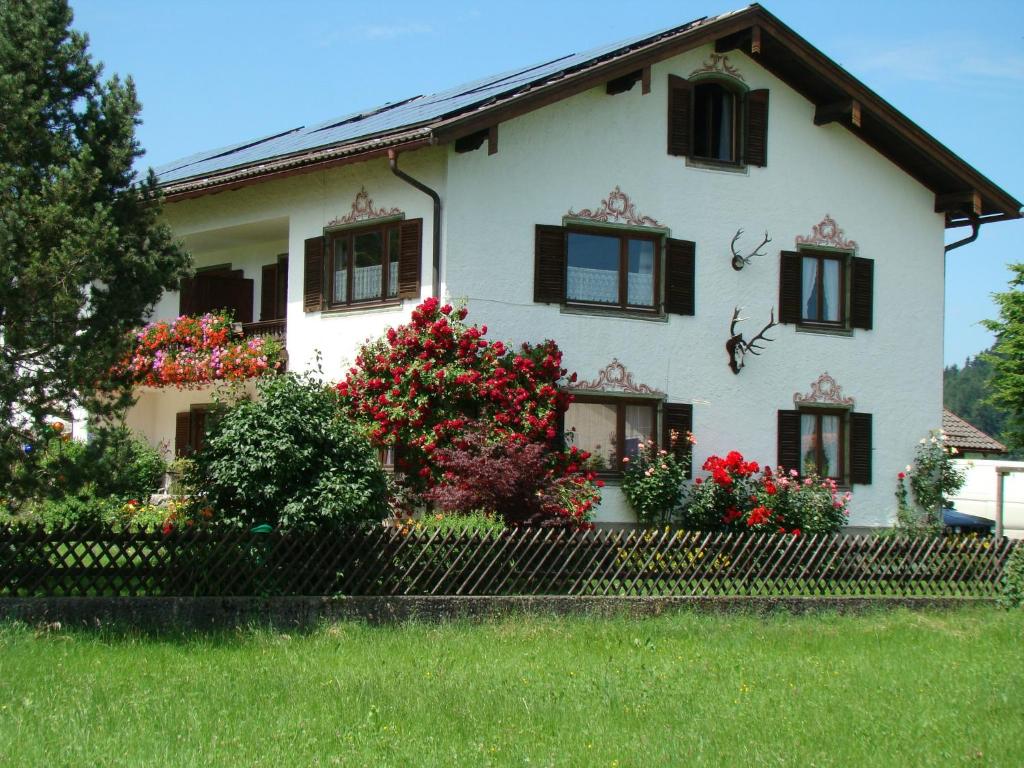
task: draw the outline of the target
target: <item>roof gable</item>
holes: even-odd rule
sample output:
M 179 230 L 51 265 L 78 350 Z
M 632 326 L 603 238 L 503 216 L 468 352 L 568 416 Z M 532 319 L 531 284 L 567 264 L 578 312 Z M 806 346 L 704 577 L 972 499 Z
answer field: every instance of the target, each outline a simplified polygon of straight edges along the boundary
M 260 139 L 184 158 L 156 170 L 169 200 L 243 186 L 254 181 L 378 156 L 392 149 L 408 149 L 455 140 L 623 76 L 695 47 L 713 42 L 720 53 L 739 49 L 816 105 L 816 124 L 838 122 L 936 193 L 936 210 L 945 213 L 949 227 L 1019 217 L 1022 204 L 977 171 L 756 3 L 738 11 L 710 17 L 476 81 L 431 95 L 418 96 L 309 126 L 301 126 Z

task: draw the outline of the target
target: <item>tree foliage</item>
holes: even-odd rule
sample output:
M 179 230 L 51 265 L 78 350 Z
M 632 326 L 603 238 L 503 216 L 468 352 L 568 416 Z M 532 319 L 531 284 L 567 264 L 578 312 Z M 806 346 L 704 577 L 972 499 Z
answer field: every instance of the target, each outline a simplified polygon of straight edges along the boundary
M 187 267 L 188 257 L 172 240 L 170 229 L 159 221 L 160 209 L 155 176 L 139 179 L 132 165 L 142 154 L 134 134 L 140 108 L 131 78 L 101 80 L 101 66 L 90 60 L 87 36 L 70 29 L 72 15 L 65 0 L 21 0 L 0 2 L 0 412 L 0 489 L 11 483 L 11 468 L 33 436 L 42 434 L 46 416 L 66 416 L 75 404 L 102 415 L 127 402 L 123 385 L 107 381 L 107 372 L 122 356 L 128 331 L 140 323 L 165 289 L 173 288 Z
M 1003 436 L 1014 449 L 1024 449 L 1024 290 L 1024 263 L 1009 264 L 1012 274 L 1008 291 L 992 295 L 999 308 L 1000 319 L 984 321 L 985 327 L 996 334 L 997 340 L 993 350 L 984 357 L 993 367 L 990 401 L 1007 412 L 1008 420 Z
M 990 401 L 991 390 L 992 364 L 987 357 L 993 350 L 986 350 L 977 356 L 967 359 L 962 367 L 955 364 L 944 368 L 943 385 L 943 406 L 991 436 L 1004 442 L 1007 417 L 1007 411 Z

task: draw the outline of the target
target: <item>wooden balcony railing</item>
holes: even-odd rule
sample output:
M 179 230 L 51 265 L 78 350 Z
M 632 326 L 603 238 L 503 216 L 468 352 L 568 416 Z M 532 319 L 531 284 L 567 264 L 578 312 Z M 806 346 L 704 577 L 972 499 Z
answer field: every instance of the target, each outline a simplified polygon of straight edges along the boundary
M 246 337 L 256 336 L 258 335 L 275 337 L 283 343 L 286 338 L 286 319 L 280 319 L 261 321 L 241 324 L 241 328 L 242 334 Z

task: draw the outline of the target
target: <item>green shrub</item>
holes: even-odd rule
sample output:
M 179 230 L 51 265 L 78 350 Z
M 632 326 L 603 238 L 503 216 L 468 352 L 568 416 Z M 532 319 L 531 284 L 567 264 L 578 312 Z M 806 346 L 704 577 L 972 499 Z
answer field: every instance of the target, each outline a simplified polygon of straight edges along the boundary
M 640 447 L 635 459 L 623 459 L 626 464 L 621 487 L 627 500 L 636 513 L 639 520 L 644 523 L 666 524 L 672 521 L 682 501 L 689 465 L 689 457 L 678 458 L 675 454 L 663 449 L 659 450 L 653 441 L 649 440 Z M 688 434 L 682 439 L 691 439 Z
M 1002 582 L 1002 591 L 999 601 L 1000 605 L 1008 609 L 1021 607 L 1024 603 L 1024 543 L 1018 543 L 1008 559 L 1004 572 Z
M 341 415 L 338 393 L 310 375 L 287 374 L 258 380 L 256 398 L 230 405 L 210 427 L 204 447 L 196 453 L 186 483 L 198 491 L 197 505 L 212 505 L 216 520 L 247 527 L 264 523 L 286 530 L 319 528 L 380 519 L 388 513 L 388 479 L 369 442 L 356 425 Z
M 402 525 L 429 533 L 436 531 L 440 534 L 453 533 L 451 534 L 479 533 L 487 535 L 495 535 L 507 529 L 505 523 L 496 515 L 482 511 L 476 511 L 469 513 L 458 514 L 428 513 L 424 514 L 417 518 L 406 521 L 402 521 Z

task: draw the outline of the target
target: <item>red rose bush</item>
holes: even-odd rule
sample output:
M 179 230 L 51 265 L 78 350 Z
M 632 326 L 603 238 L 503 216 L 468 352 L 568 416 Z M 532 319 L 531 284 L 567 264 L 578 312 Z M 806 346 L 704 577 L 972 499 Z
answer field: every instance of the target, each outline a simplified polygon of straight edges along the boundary
M 702 467 L 710 475 L 695 480 L 683 513 L 683 527 L 704 530 L 746 531 L 795 535 L 836 532 L 846 523 L 851 493 L 839 493 L 835 480 L 810 476 L 800 477 L 796 471 L 749 462 L 738 452 L 732 451 L 726 457 L 710 456 Z
M 429 499 L 439 504 L 452 495 L 436 489 L 457 487 L 468 482 L 466 451 L 479 453 L 478 460 L 496 460 L 489 446 L 500 446 L 509 467 L 528 444 L 540 445 L 546 477 L 561 488 L 561 505 L 541 504 L 546 516 L 569 522 L 585 521 L 598 498 L 594 473 L 588 469 L 586 452 L 566 452 L 557 440 L 559 421 L 572 399 L 562 388 L 572 379 L 561 366 L 562 354 L 554 340 L 514 348 L 486 338 L 487 328 L 466 323 L 467 309 L 428 298 L 413 311 L 410 323 L 389 329 L 383 338 L 365 343 L 339 389 L 346 412 L 366 425 L 372 441 L 379 446 L 396 448 L 396 467 L 405 490 L 418 493 L 433 492 Z M 461 509 L 465 502 L 453 503 L 452 509 Z

